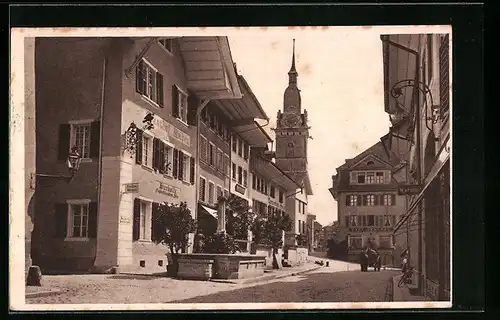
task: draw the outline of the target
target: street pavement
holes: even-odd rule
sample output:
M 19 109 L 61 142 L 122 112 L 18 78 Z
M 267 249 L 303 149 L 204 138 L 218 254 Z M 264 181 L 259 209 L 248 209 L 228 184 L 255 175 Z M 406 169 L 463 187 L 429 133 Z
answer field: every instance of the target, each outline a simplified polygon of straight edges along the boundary
M 330 266 L 321 268 L 309 273 L 259 283 L 243 284 L 219 283 L 215 282 L 182 280 L 160 277 L 124 275 L 99 275 L 43 276 L 43 282 L 44 286 L 61 289 L 61 294 L 26 299 L 26 304 L 67 304 L 116 303 L 120 304 L 135 303 L 172 303 L 176 302 L 189 303 L 273 302 L 329 302 L 388 301 L 387 286 L 391 277 L 395 275 L 396 271 L 366 272 L 359 272 L 359 265 L 338 261 L 330 260 Z

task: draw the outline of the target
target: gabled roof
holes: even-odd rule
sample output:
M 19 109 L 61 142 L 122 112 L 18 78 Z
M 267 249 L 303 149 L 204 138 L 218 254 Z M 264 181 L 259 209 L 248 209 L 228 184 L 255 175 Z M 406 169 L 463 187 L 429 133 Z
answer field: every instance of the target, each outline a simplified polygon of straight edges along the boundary
M 389 166 L 393 167 L 399 164 L 399 160 L 395 157 L 389 154 L 388 151 L 381 141 L 379 141 L 353 158 L 351 159 L 346 159 L 345 163 L 337 168 L 337 171 L 340 170 L 352 168 L 356 165 L 361 161 L 365 159 L 369 156 L 371 156 L 377 159 L 381 162 L 386 164 Z

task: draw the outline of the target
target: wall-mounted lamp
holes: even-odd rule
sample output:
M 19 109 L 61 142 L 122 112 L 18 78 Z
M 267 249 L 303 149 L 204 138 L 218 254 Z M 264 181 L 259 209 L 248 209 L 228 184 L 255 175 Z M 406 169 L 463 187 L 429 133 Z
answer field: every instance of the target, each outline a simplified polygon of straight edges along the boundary
M 80 167 L 81 159 L 82 159 L 81 155 L 78 151 L 78 147 L 74 146 L 73 145 L 66 161 L 70 175 L 58 175 L 52 174 L 32 173 L 30 179 L 30 186 L 33 190 L 36 185 L 36 177 L 50 178 L 63 179 L 67 180 L 68 183 L 71 182 L 74 176 Z
M 124 149 L 128 151 L 131 155 L 131 158 L 135 154 L 136 148 L 138 141 L 138 137 L 137 132 L 138 134 L 139 129 L 133 121 L 129 126 L 129 127 L 125 132 L 125 144 Z M 142 122 L 145 123 L 140 130 L 150 130 L 154 128 L 154 126 L 152 122 L 154 118 L 154 113 L 148 113 L 144 118 Z

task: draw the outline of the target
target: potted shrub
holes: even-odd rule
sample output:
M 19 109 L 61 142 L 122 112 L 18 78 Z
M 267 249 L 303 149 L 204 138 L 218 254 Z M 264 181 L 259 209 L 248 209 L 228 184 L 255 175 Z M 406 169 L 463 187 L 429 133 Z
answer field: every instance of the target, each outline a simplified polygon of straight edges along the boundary
M 224 254 L 232 254 L 238 252 L 239 248 L 234 239 L 230 234 L 222 233 L 216 233 L 206 238 L 203 245 L 202 250 L 203 253 Z
M 169 262 L 167 266 L 167 274 L 173 277 L 177 276 L 178 269 L 179 265 L 178 261 L 179 253 L 184 253 L 190 244 L 189 241 L 189 234 L 194 232 L 196 229 L 196 223 L 191 214 L 191 212 L 187 206 L 186 202 L 182 202 L 178 204 L 167 204 L 169 203 L 160 204 L 153 213 L 153 227 L 152 240 L 157 244 L 162 244 L 167 245 L 170 251 Z

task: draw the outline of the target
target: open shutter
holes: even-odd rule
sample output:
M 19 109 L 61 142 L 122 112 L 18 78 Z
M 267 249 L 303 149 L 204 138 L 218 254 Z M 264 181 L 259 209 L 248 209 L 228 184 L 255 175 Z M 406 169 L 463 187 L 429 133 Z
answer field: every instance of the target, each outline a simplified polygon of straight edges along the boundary
M 380 195 L 375 194 L 374 197 L 374 205 L 377 206 L 378 206 L 380 202 L 379 203 L 379 199 Z
M 61 160 L 66 161 L 68 157 L 69 153 L 70 145 L 70 128 L 71 128 L 69 124 L 60 124 L 59 129 L 59 133 L 58 154 L 58 160 Z
M 135 241 L 139 239 L 140 235 L 140 206 L 141 202 L 140 199 L 136 198 L 135 200 L 134 198 L 133 217 L 133 241 Z
M 142 131 L 138 129 L 137 131 L 137 135 L 136 152 L 136 162 L 137 164 L 141 164 L 142 162 Z
M 348 227 L 349 227 L 349 216 L 346 216 L 345 219 L 345 226 Z
M 152 204 L 151 227 L 151 239 L 154 241 L 156 239 L 157 235 L 157 230 L 158 230 L 156 221 L 158 216 L 158 214 L 159 204 L 154 202 Z
M 195 182 L 195 159 L 192 157 L 190 157 L 190 182 L 193 186 Z
M 184 170 L 188 169 L 186 168 L 184 168 L 184 164 L 183 159 L 184 161 L 184 155 L 182 151 L 179 151 L 178 154 L 178 179 L 182 181 L 183 180 Z
M 97 222 L 98 216 L 97 218 L 98 211 L 98 207 L 97 202 L 91 202 L 89 205 L 88 229 L 88 234 L 89 238 L 97 238 L 97 226 L 98 226 Z
M 367 205 L 367 195 L 363 195 L 362 198 L 362 205 L 365 206 Z
M 164 106 L 164 92 L 163 87 L 164 89 L 163 82 L 163 77 L 161 73 L 157 72 L 156 73 L 157 99 L 157 101 L 156 101 L 159 106 L 163 108 Z
M 391 205 L 394 206 L 396 205 L 396 196 L 395 194 L 391 194 L 391 199 L 392 197 Z
M 172 108 L 172 113 L 173 117 L 178 118 L 179 118 L 179 107 L 178 109 L 179 104 L 179 100 L 178 89 L 176 85 L 172 85 Z
M 439 76 L 440 84 L 439 82 L 440 98 L 441 105 L 440 108 L 440 117 L 443 122 L 448 118 L 449 114 L 449 62 L 449 35 L 444 35 L 441 39 L 440 47 L 439 52 Z
M 165 168 L 165 148 L 166 148 L 165 144 L 161 141 L 160 140 L 158 144 L 159 152 L 159 156 L 158 163 L 159 169 L 158 167 L 159 172 L 163 174 L 166 173 Z
M 350 182 L 351 184 L 356 183 L 357 179 L 357 173 L 355 172 L 350 172 Z
M 345 204 L 346 206 L 350 206 L 350 197 L 351 196 L 347 195 L 345 197 Z
M 91 137 L 90 146 L 90 157 L 93 158 L 97 158 L 99 157 L 100 149 L 100 121 L 95 121 L 91 123 L 91 132 L 90 139 Z
M 173 160 L 172 167 L 173 177 L 176 178 L 178 177 L 178 165 L 179 151 L 176 149 L 174 149 L 173 152 Z
M 392 224 L 390 225 L 395 226 L 396 222 L 396 217 L 397 216 L 393 215 L 391 217 Z
M 187 113 L 187 123 L 190 125 L 196 125 L 196 113 L 198 106 L 199 102 L 196 96 L 193 92 L 189 92 L 189 95 L 187 99 L 188 108 Z
M 357 204 L 358 206 L 362 205 L 362 196 L 361 195 L 357 195 Z
M 67 235 L 68 210 L 68 204 L 64 203 L 57 203 L 55 206 L 55 220 L 54 227 L 55 225 L 54 233 L 54 237 L 57 238 L 65 238 Z
M 144 68 L 144 62 L 141 60 L 136 68 L 136 91 L 141 94 L 144 94 L 146 86 L 146 82 Z
M 152 162 L 152 166 L 154 170 L 159 170 L 158 165 L 158 158 L 159 160 L 158 154 L 159 150 L 158 145 L 159 139 L 155 137 L 154 139 L 153 137 L 153 147 Z

